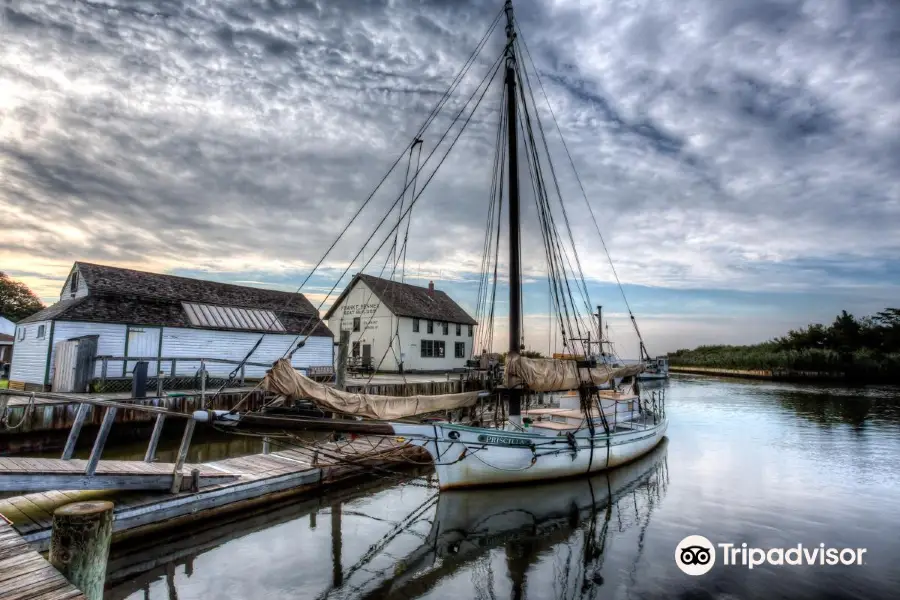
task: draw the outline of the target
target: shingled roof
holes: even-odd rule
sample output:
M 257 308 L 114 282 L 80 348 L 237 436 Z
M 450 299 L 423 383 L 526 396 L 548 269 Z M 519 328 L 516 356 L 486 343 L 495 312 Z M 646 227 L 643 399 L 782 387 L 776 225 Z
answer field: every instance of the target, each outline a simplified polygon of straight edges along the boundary
M 78 262 L 76 266 L 88 289 L 88 296 L 63 300 L 21 321 L 23 323 L 51 320 L 121 323 L 189 328 L 193 327 L 180 303 L 185 302 L 275 311 L 287 332 L 292 334 L 307 333 L 316 336 L 334 336 L 319 318 L 317 311 L 305 297 L 299 294 L 130 270 Z
M 287 303 L 290 312 L 313 316 L 318 314 L 315 307 L 301 294 L 243 286 L 177 276 L 152 273 L 76 261 L 76 266 L 91 294 L 100 293 L 209 304 L 281 311 Z
M 432 291 L 427 288 L 393 281 L 365 274 L 358 273 L 325 315 L 325 319 L 330 319 L 335 310 L 358 281 L 365 283 L 379 299 L 394 315 L 472 325 L 478 323 L 444 292 L 436 289 Z
M 0 343 L 6 344 L 15 342 L 14 341 L 14 337 L 10 335 L 0 333 Z

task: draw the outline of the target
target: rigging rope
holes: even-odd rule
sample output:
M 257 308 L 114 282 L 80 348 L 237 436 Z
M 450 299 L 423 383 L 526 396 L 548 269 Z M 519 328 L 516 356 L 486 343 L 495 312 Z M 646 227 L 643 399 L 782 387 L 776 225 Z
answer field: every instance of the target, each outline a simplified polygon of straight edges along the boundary
M 612 260 L 595 215 L 588 199 L 582 182 L 560 127 L 537 69 L 530 52 L 526 41 L 520 30 L 517 30 L 517 38 L 521 40 L 522 46 L 525 51 L 524 55 L 530 61 L 553 121 L 573 170 L 581 192 L 590 213 L 592 221 L 599 237 L 613 274 L 629 314 L 631 322 L 640 341 L 642 351 L 649 357 L 642 337 L 635 318 Z
M 414 137 L 414 141 L 407 145 L 398 156 L 385 174 L 334 240 L 326 251 L 303 280 L 295 292 L 279 310 L 273 312 L 272 318 L 264 329 L 265 333 L 271 331 L 278 318 L 291 304 L 311 278 L 369 203 L 402 159 L 406 152 L 412 147 L 434 120 L 463 80 L 471 67 L 504 14 L 504 10 L 500 9 L 475 48 L 435 105 Z M 233 383 L 240 370 L 257 350 L 266 334 L 264 333 L 230 374 L 223 384 L 209 398 L 204 408 L 208 408 L 224 389 Z M 310 331 L 321 322 L 317 314 L 311 321 L 315 320 L 315 324 Z M 246 401 L 246 395 L 241 402 Z

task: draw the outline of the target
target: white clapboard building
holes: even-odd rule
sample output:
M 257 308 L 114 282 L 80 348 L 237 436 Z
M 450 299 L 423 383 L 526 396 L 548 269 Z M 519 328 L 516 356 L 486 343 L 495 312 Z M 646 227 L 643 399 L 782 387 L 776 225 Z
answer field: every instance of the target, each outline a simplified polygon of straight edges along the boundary
M 86 263 L 76 261 L 63 287 L 59 302 L 17 323 L 9 385 L 22 389 L 46 389 L 54 380 L 54 352 L 66 340 L 91 339 L 96 345 L 96 356 L 163 358 L 149 363 L 149 374 L 154 377 L 158 371 L 168 377 L 172 358 L 208 358 L 240 361 L 266 331 L 266 334 L 249 361 L 269 365 L 308 334 L 305 344 L 292 356 L 295 368 L 324 367 L 333 368 L 333 334 L 318 317 L 318 312 L 306 298 L 297 294 Z M 121 360 L 107 363 L 106 377 L 128 377 L 135 362 Z M 206 366 L 210 377 L 222 377 L 231 372 L 235 364 L 213 363 Z M 199 362 L 175 361 L 177 376 L 199 370 Z M 263 377 L 266 367 L 249 365 L 244 374 L 249 378 Z M 97 359 L 92 376 L 101 377 L 101 361 Z
M 350 365 L 370 365 L 380 371 L 400 371 L 410 372 L 419 371 L 447 371 L 464 368 L 467 360 L 471 357 L 476 321 L 443 291 L 436 290 L 432 281 L 427 287 L 416 286 L 358 273 L 324 317 L 333 331 L 350 331 Z

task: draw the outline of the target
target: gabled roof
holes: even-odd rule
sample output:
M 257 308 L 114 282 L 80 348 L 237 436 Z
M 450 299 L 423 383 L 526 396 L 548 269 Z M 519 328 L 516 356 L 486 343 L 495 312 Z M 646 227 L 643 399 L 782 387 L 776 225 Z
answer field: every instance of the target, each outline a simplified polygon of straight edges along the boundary
M 225 327 L 202 327 L 192 324 L 181 302 L 275 311 L 287 333 L 333 337 L 332 333 L 318 317 L 317 311 L 303 295 L 290 293 L 116 268 L 78 262 L 77 267 L 88 287 L 88 296 L 63 300 L 21 321 L 20 324 L 51 320 L 114 323 L 212 329 L 229 329 Z M 240 331 L 263 331 L 255 329 L 240 329 Z
M 365 283 L 379 299 L 394 315 L 472 325 L 478 323 L 444 292 L 436 289 L 432 292 L 426 287 L 414 286 L 364 274 L 357 274 L 325 315 L 325 319 L 329 319 L 359 280 Z
M 100 293 L 220 305 L 281 311 L 288 304 L 287 311 L 308 315 L 317 315 L 315 307 L 301 294 L 243 286 L 204 280 L 145 272 L 76 261 L 76 267 L 87 286 L 89 294 Z

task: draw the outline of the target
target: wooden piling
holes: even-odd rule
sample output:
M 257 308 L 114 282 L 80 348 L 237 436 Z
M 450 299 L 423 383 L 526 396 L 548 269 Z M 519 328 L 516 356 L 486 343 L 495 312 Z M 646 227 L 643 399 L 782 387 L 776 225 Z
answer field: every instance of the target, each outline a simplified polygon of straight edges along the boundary
M 51 564 L 71 582 L 82 591 L 88 600 L 102 600 L 103 596 L 107 563 L 112 534 L 113 514 L 113 503 L 106 501 L 89 501 L 68 504 L 55 510 L 53 516 L 49 558 Z
M 340 333 L 337 370 L 335 388 L 341 390 L 346 390 L 346 372 L 350 339 L 350 331 L 341 330 Z

